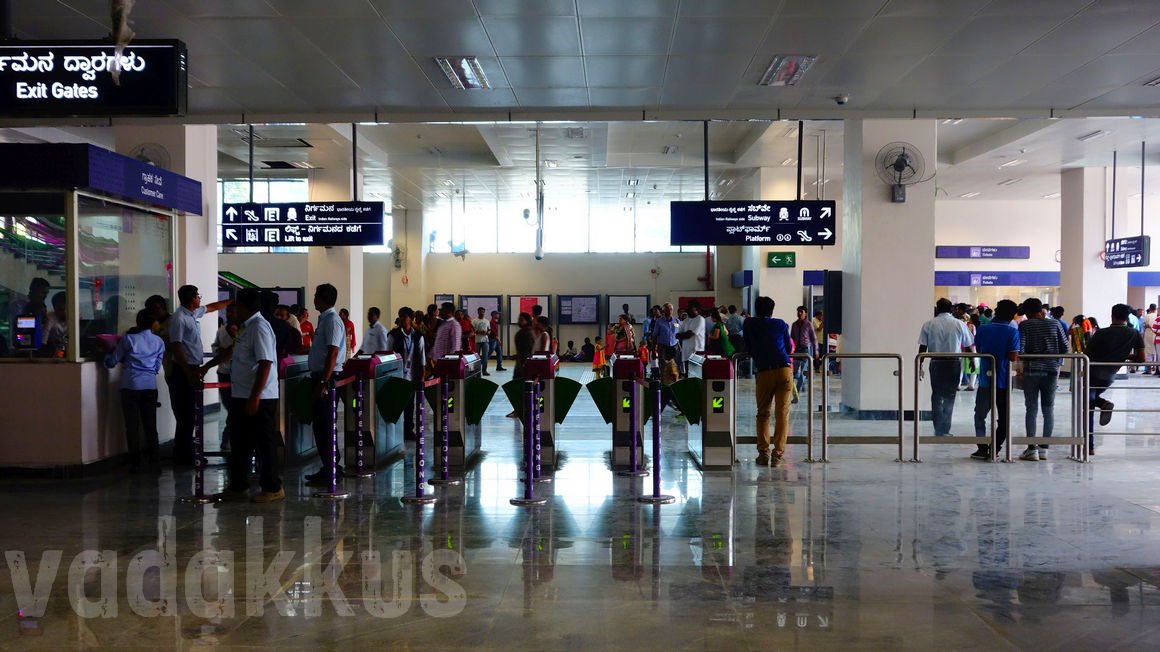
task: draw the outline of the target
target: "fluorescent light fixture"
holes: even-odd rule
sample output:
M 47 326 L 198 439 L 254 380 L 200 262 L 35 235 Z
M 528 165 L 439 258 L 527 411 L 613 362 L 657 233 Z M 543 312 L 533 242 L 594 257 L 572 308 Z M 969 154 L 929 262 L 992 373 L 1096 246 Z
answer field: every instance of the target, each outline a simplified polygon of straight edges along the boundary
M 544 160 L 543 163 L 545 167 L 552 169 L 558 168 L 559 164 L 558 160 Z
M 786 167 L 791 166 L 795 166 L 798 162 L 796 158 L 787 158 L 781 162 L 781 166 Z
M 727 187 L 732 186 L 735 182 L 735 180 L 730 178 L 720 178 L 717 185 Z
M 629 192 L 624 195 L 628 199 L 634 199 L 637 193 L 633 192 Z
M 1150 80 L 1144 83 L 1143 86 L 1148 87 L 1160 87 L 1160 76 Z
M 639 184 L 639 179 L 631 179 L 627 181 L 627 185 L 635 187 Z
M 1005 168 L 1018 166 L 1026 163 L 1027 160 L 1015 158 L 1017 159 L 1012 159 L 1003 163 L 998 166 L 1000 168 Z
M 821 185 L 829 184 L 830 180 L 830 179 L 827 178 L 820 181 Z M 815 180 L 809 184 L 813 186 L 817 186 L 819 185 L 819 181 Z
M 818 57 L 811 55 L 776 55 L 758 82 L 759 86 L 795 86 L 803 76 L 816 61 Z
M 1010 178 L 1012 179 L 1007 179 L 998 183 L 997 185 L 1004 186 L 1011 186 L 1015 185 L 1019 183 L 1024 179 L 1021 178 Z
M 710 199 L 716 199 L 720 198 L 721 194 L 715 191 L 710 193 Z
M 1137 199 L 1141 197 L 1141 194 L 1139 193 L 1135 193 L 1128 196 L 1132 199 Z
M 490 90 L 491 86 L 477 58 L 473 56 L 436 56 L 435 60 L 454 88 L 461 90 Z
M 675 154 L 679 148 L 675 145 L 665 145 L 662 150 L 663 154 L 668 155 Z
M 308 162 L 302 161 L 291 161 L 290 164 L 294 167 L 300 169 L 316 169 L 317 166 L 312 165 Z
M 442 181 L 443 185 L 450 187 L 454 185 L 453 181 L 449 179 L 445 179 Z
M 953 119 L 945 119 L 941 121 L 941 124 L 946 125 L 956 125 L 960 124 L 965 120 L 962 118 L 955 118 Z
M 406 209 L 406 206 L 402 204 L 393 204 L 393 208 L 398 210 L 402 210 Z
M 628 206 L 624 206 L 623 209 L 624 212 L 631 212 L 632 208 L 633 207 Z
M 1078 137 L 1076 139 L 1082 142 L 1087 142 L 1108 135 L 1110 132 L 1103 130 L 1096 130 Z
M 1042 198 L 1047 199 L 1056 199 L 1061 197 L 1061 193 L 1059 192 L 1055 192 L 1053 193 L 1047 194 L 1042 196 Z
M 971 198 L 979 196 L 981 194 L 978 192 L 966 192 L 968 193 L 961 194 L 960 197 L 963 198 Z

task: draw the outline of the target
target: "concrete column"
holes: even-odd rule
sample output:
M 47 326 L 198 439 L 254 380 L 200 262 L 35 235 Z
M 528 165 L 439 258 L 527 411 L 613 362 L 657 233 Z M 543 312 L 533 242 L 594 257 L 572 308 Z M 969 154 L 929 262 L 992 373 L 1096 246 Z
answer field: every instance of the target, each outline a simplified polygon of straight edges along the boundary
M 935 235 L 935 207 L 932 181 L 908 186 L 906 203 L 891 203 L 891 188 L 881 181 L 874 168 L 876 155 L 886 144 L 900 140 L 914 145 L 926 158 L 926 177 L 934 175 L 936 162 L 936 122 L 932 120 L 846 120 L 844 134 L 844 177 L 840 240 L 843 277 L 843 352 L 896 353 L 903 355 L 904 403 L 910 410 L 913 402 L 912 372 L 920 326 L 933 316 L 933 286 Z M 897 385 L 885 362 L 843 362 L 843 405 L 854 410 L 896 413 Z
M 1110 323 L 1111 306 L 1127 301 L 1127 270 L 1109 270 L 1104 268 L 1101 256 L 1106 239 L 1110 238 L 1109 214 L 1110 186 L 1107 169 L 1102 168 L 1077 168 L 1062 170 L 1061 175 L 1061 302 L 1069 315 L 1081 314 L 1095 316 L 1102 326 Z M 1138 229 L 1138 222 L 1134 222 L 1131 229 Z M 1125 234 L 1135 234 L 1135 230 L 1128 230 Z
M 307 255 L 307 275 L 306 302 L 313 315 L 312 295 L 316 286 L 325 283 L 333 284 L 338 291 L 338 301 L 335 309 L 347 308 L 355 324 L 362 324 L 365 315 L 364 304 L 364 264 L 362 247 L 311 247 Z M 351 166 L 336 162 L 323 169 L 311 170 L 309 174 L 309 195 L 311 201 L 352 201 L 352 171 Z M 394 323 L 392 319 L 386 323 Z

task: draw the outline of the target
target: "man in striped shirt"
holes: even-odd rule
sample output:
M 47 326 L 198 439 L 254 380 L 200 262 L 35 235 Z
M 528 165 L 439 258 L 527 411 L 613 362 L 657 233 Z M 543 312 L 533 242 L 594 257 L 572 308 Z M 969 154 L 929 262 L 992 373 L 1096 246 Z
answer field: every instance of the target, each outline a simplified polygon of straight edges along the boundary
M 1023 387 L 1026 410 L 1026 428 L 1028 437 L 1036 437 L 1038 411 L 1042 406 L 1043 416 L 1043 438 L 1052 437 L 1054 421 L 1054 404 L 1059 370 L 1062 360 L 1058 358 L 1037 358 L 1023 361 L 1021 370 L 1017 371 Z M 1020 355 L 1062 355 L 1070 352 L 1067 336 L 1058 320 L 1048 317 L 1041 301 L 1032 297 L 1023 302 L 1022 311 L 1028 318 L 1019 325 Z M 1020 455 L 1020 459 L 1030 461 L 1047 460 L 1048 445 L 1030 446 Z

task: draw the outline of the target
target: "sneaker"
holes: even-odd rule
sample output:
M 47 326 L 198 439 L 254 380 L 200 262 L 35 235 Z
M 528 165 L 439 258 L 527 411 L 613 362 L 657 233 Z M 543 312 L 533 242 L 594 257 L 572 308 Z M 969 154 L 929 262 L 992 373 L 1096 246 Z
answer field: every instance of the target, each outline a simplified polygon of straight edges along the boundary
M 1099 426 L 1106 426 L 1110 423 L 1112 416 L 1112 411 L 1114 407 L 1114 403 L 1105 400 L 1103 407 L 1100 408 L 1099 421 Z
M 1038 451 L 1038 461 L 1048 461 L 1048 449 L 1044 448 L 1040 448 Z
M 1041 451 L 1036 448 L 1027 448 L 1019 457 L 1020 460 L 1029 461 L 1039 461 Z
M 779 467 L 784 466 L 785 462 L 784 458 L 778 457 L 772 458 L 772 467 Z
M 990 460 L 990 454 L 989 450 L 983 449 L 979 449 L 970 455 L 972 459 L 988 461 Z
M 768 466 L 770 462 L 770 457 L 766 454 L 759 454 L 755 460 L 755 464 L 759 466 Z
M 503 372 L 507 371 L 507 369 L 502 367 L 496 367 L 495 371 L 498 372 Z
M 325 467 L 314 473 L 305 475 L 304 479 L 307 484 L 316 483 L 324 479 L 329 484 L 329 473 Z M 341 480 L 345 475 L 342 467 L 338 467 L 338 478 Z
M 245 490 L 233 490 L 227 489 L 212 496 L 215 502 L 242 502 L 247 500 L 250 498 L 249 491 Z
M 285 499 L 285 494 L 284 489 L 281 488 L 275 492 L 262 491 L 250 500 L 255 503 L 268 503 L 283 500 Z

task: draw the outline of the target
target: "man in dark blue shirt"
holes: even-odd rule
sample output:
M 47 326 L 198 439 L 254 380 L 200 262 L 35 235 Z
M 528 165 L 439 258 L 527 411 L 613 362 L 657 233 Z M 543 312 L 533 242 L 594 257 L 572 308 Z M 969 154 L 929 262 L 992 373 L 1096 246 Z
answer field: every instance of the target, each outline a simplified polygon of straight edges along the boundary
M 1008 438 L 1010 432 L 1008 383 L 1010 372 L 1010 363 L 1017 360 L 1020 346 L 1019 330 L 1011 321 L 1015 316 L 1018 306 L 1012 301 L 1004 299 L 997 304 L 992 322 L 978 327 L 975 337 L 976 351 L 994 356 L 997 368 L 993 374 L 989 374 L 991 364 L 988 358 L 981 358 L 979 382 L 980 390 L 976 395 L 974 417 L 976 437 L 986 437 L 986 419 L 992 407 L 989 389 L 993 380 L 996 388 L 995 411 L 998 430 L 996 440 L 998 445 L 994 454 L 998 455 Z M 991 459 L 990 445 L 979 444 L 977 451 L 970 456 L 975 459 L 984 460 Z
M 771 406 L 776 405 L 775 430 L 773 444 L 773 461 L 775 466 L 780 465 L 784 455 L 788 434 L 790 403 L 793 382 L 790 360 L 791 340 L 788 326 L 784 321 L 772 317 L 775 306 L 774 299 L 762 295 L 755 302 L 756 316 L 745 321 L 743 327 L 743 333 L 745 344 L 756 370 L 756 392 L 757 406 L 756 429 L 758 456 L 755 462 L 759 465 L 768 465 L 770 461 L 770 445 L 769 424 L 771 416 Z

